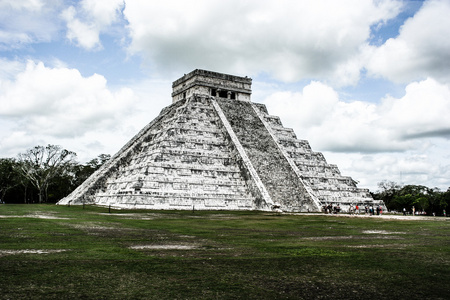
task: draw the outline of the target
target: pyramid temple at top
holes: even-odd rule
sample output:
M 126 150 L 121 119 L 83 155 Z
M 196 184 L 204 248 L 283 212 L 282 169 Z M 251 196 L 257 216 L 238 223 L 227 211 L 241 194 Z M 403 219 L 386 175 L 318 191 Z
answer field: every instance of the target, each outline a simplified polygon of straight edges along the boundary
M 252 78 L 235 76 L 197 69 L 173 82 L 172 104 L 164 108 L 159 115 L 135 136 L 116 154 L 67 197 L 60 200 L 57 204 L 92 204 L 119 208 L 140 209 L 257 210 L 279 210 L 293 212 L 321 211 L 323 204 L 339 205 L 344 211 L 352 204 L 376 204 L 367 189 L 359 189 L 352 178 L 341 175 L 337 165 L 328 164 L 322 153 L 312 151 L 307 140 L 298 140 L 292 129 L 283 127 L 279 117 L 270 115 L 263 104 L 250 102 Z

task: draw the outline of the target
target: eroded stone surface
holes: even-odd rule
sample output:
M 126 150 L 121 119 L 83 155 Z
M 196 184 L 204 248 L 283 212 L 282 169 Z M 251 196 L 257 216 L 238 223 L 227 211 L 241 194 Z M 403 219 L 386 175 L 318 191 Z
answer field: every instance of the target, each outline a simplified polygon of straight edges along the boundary
M 163 109 L 159 116 L 137 134 L 115 155 L 70 195 L 58 202 L 58 204 L 81 204 L 86 203 L 123 208 L 203 210 L 278 210 L 296 212 L 320 211 L 323 205 L 328 203 L 337 204 L 344 210 L 351 204 L 376 204 L 367 190 L 357 188 L 354 179 L 340 175 L 338 167 L 327 163 L 322 153 L 312 151 L 308 141 L 298 139 L 292 129 L 284 127 L 278 117 L 269 115 L 265 105 L 251 102 L 251 79 L 196 69 L 173 83 L 173 104 Z

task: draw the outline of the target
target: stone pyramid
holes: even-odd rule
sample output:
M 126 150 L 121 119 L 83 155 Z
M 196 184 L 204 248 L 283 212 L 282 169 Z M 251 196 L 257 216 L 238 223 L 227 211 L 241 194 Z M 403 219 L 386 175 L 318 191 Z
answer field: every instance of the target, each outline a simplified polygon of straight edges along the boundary
M 197 69 L 173 82 L 172 104 L 162 110 L 158 116 L 135 136 L 116 154 L 72 193 L 58 202 L 58 204 L 92 204 L 119 208 L 140 209 L 257 210 L 279 210 L 293 212 L 321 211 L 323 204 L 340 205 L 344 210 L 351 204 L 375 204 L 367 189 L 359 189 L 352 178 L 341 175 L 337 166 L 327 163 L 322 153 L 312 151 L 307 140 L 298 140 L 292 129 L 284 127 L 278 117 L 269 114 L 264 104 L 250 102 L 252 79 Z

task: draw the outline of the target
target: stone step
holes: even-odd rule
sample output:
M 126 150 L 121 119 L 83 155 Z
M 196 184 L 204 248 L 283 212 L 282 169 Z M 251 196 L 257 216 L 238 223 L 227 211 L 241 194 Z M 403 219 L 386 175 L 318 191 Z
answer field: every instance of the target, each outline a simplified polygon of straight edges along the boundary
M 303 204 L 311 201 L 298 178 L 281 152 L 270 134 L 252 107 L 252 103 L 241 101 L 225 101 L 218 99 L 217 101 L 236 135 L 244 148 L 251 162 L 273 200 L 282 205 L 285 210 L 291 209 L 292 210 L 300 209 Z

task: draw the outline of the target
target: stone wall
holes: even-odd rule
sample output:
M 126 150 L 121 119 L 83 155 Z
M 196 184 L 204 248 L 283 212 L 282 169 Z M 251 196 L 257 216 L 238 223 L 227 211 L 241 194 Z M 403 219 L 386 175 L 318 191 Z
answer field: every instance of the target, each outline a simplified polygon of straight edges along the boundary
M 114 165 L 103 169 L 96 184 L 92 185 L 92 180 L 88 181 L 90 202 L 94 202 L 99 205 L 128 208 L 179 209 L 256 209 L 255 198 L 249 189 L 238 163 L 241 159 L 236 149 L 224 131 L 221 122 L 208 97 L 192 97 L 185 101 L 178 102 L 163 113 L 153 125 L 135 139 L 131 149 L 113 157 Z M 64 200 L 61 204 L 71 201 L 85 201 L 75 195 Z
M 319 211 L 324 204 L 340 204 L 344 210 L 351 204 L 374 204 L 368 190 L 357 188 L 352 178 L 341 175 L 336 165 L 328 164 L 321 153 L 313 151 L 307 141 L 297 139 L 292 129 L 284 127 L 278 117 L 269 115 L 264 105 L 250 102 L 213 97 L 202 94 L 189 96 L 163 109 L 158 117 L 137 134 L 115 155 L 71 194 L 57 204 L 78 204 L 89 203 L 120 208 L 182 209 L 266 210 L 279 209 L 286 211 Z
M 297 139 L 292 129 L 283 127 L 282 123 L 278 117 L 269 115 L 266 108 L 261 104 L 255 104 L 263 118 L 271 128 L 276 137 L 278 144 L 282 146 L 295 164 L 299 171 L 302 179 L 306 186 L 310 188 L 322 205 L 327 204 L 340 205 L 344 211 L 352 204 L 358 204 L 362 205 L 367 204 L 374 203 L 368 189 L 363 189 L 357 188 L 356 183 L 351 177 L 346 176 L 342 176 L 337 166 L 333 164 L 328 164 L 322 153 L 312 151 L 308 141 Z
M 172 101 L 174 102 L 179 101 L 191 96 L 195 93 L 210 96 L 215 96 L 221 93 L 225 99 L 227 97 L 227 93 L 233 94 L 233 99 L 248 101 L 250 101 L 252 79 L 247 77 L 242 77 L 209 71 L 198 69 L 196 69 L 173 82 L 172 87 Z
M 311 204 L 312 200 L 306 191 L 304 187 L 284 156 L 277 146 L 275 141 L 265 127 L 263 123 L 255 112 L 250 102 L 236 101 L 230 101 L 222 99 L 216 99 L 219 104 L 232 128 L 246 152 L 263 183 L 271 197 L 272 201 L 284 211 L 301 211 L 314 210 Z

